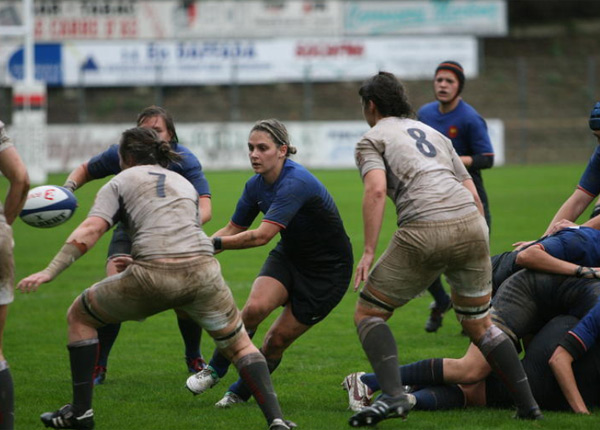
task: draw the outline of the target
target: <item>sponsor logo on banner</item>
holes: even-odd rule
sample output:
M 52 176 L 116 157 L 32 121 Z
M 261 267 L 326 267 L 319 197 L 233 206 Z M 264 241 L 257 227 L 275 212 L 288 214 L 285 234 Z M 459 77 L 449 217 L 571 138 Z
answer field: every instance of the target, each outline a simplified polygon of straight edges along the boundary
M 350 1 L 344 2 L 343 20 L 344 24 L 344 35 L 380 35 L 403 34 L 409 35 L 438 34 L 465 34 L 485 36 L 504 36 L 508 35 L 507 6 L 505 0 L 457 0 L 423 1 L 411 0 L 413 1 Z
M 394 37 L 332 38 L 295 38 L 173 41 L 75 41 L 58 44 L 36 44 L 36 76 L 50 85 L 81 86 L 195 85 L 252 84 L 283 82 L 361 80 L 381 70 L 393 72 L 403 80 L 418 79 L 430 79 L 432 71 L 440 61 L 451 58 L 461 63 L 468 78 L 477 77 L 478 57 L 477 40 L 471 36 L 418 37 L 398 36 Z M 9 64 L 8 73 L 0 74 L 8 86 L 22 77 L 22 49 L 17 45 L 13 45 L 13 50 L 0 47 L 0 64 Z
M 290 135 L 298 148 L 298 153 L 292 157 L 309 168 L 355 168 L 354 147 L 369 128 L 365 121 L 349 121 L 299 122 L 292 121 L 285 123 Z M 247 137 L 254 123 L 178 123 L 177 130 L 181 143 L 190 149 L 199 159 L 206 170 L 250 169 L 247 153 Z M 56 173 L 69 172 L 95 155 L 107 149 L 110 145 L 118 143 L 122 131 L 132 126 L 129 124 L 85 125 L 70 124 L 66 125 L 48 125 L 46 134 L 47 154 L 43 159 L 48 173 Z M 486 119 L 491 140 L 495 153 L 495 166 L 504 165 L 504 123 L 498 119 Z M 9 127 L 8 134 L 14 134 Z

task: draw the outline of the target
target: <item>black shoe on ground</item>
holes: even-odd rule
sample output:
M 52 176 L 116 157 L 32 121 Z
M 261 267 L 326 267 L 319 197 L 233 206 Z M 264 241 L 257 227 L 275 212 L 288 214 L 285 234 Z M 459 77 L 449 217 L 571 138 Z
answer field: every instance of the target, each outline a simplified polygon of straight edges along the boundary
M 429 305 L 430 311 L 431 309 L 429 318 L 426 323 L 425 328 L 425 332 L 436 332 L 442 325 L 442 321 L 445 313 L 452 308 L 452 303 L 453 302 L 449 301 L 446 307 L 439 307 L 435 301 Z
M 73 408 L 71 404 L 67 404 L 55 412 L 46 412 L 39 417 L 46 427 L 61 429 L 80 429 L 89 430 L 94 429 L 93 409 L 89 409 L 84 413 L 78 416 L 75 416 Z
M 371 405 L 364 408 L 352 416 L 349 421 L 350 426 L 354 427 L 373 426 L 383 420 L 390 418 L 400 418 L 405 419 L 407 415 L 416 403 L 414 396 L 408 394 L 404 394 L 397 398 L 393 398 L 386 396 L 381 396 Z
M 520 410 L 517 410 L 517 412 L 514 417 L 514 418 L 524 420 L 543 420 L 544 416 L 539 407 L 536 406 L 524 411 Z

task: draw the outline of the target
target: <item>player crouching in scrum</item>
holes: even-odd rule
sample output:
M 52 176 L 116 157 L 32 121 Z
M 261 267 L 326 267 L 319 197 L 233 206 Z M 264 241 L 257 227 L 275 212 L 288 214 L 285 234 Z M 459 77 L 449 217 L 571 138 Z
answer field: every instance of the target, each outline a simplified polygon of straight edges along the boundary
M 261 400 L 260 404 L 271 430 L 288 430 L 292 424 L 284 420 L 271 381 L 265 359 L 251 342 L 245 330 L 231 293 L 222 276 L 211 241 L 203 231 L 198 220 L 198 193 L 185 178 L 165 168 L 169 162 L 176 161 L 179 156 L 167 142 L 161 141 L 154 130 L 138 127 L 124 132 L 118 149 L 122 171 L 101 188 L 87 217 L 71 234 L 64 246 L 45 269 L 22 280 L 17 287 L 25 292 L 35 291 L 40 284 L 49 282 L 92 247 L 115 222 L 121 221 L 132 238 L 132 258 L 124 257 L 118 261 L 120 272 L 93 285 L 75 299 L 68 312 L 68 346 L 72 370 L 73 402 L 56 411 L 42 414 L 40 419 L 47 427 L 58 428 L 90 429 L 94 427 L 92 404 L 92 378 L 98 345 L 97 328 L 110 323 L 141 319 L 169 309 L 184 311 L 213 337 L 218 348 L 231 359 L 248 385 Z M 175 224 L 171 222 L 174 216 L 180 221 Z

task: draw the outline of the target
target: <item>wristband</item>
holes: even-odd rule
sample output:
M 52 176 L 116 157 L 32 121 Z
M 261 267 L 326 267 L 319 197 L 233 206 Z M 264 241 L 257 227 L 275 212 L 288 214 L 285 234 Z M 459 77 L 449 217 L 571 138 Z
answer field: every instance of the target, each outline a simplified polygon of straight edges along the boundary
M 222 250 L 222 241 L 221 237 L 214 237 L 212 240 L 214 249 L 215 251 L 220 250 Z
M 53 279 L 59 274 L 67 268 L 76 260 L 83 255 L 83 252 L 76 246 L 70 243 L 66 243 L 56 255 L 44 271 L 48 273 L 51 277 Z
M 78 188 L 78 186 L 77 182 L 71 179 L 69 179 L 63 184 L 63 188 L 66 188 L 73 192 Z
M 575 276 L 578 278 L 599 278 L 599 274 L 594 269 L 589 267 L 579 266 L 575 272 Z

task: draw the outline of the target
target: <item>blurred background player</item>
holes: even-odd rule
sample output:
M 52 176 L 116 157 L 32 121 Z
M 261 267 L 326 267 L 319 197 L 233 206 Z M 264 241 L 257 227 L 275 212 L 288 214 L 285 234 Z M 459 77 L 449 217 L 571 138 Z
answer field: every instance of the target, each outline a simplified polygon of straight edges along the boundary
M 292 145 L 285 125 L 276 119 L 259 120 L 253 127 L 248 138 L 248 154 L 255 175 L 248 180 L 229 224 L 212 235 L 216 250 L 243 249 L 266 245 L 279 233 L 281 237 L 274 249 L 269 254 L 252 286 L 250 295 L 242 311 L 243 322 L 251 336 L 255 333 L 260 323 L 279 307 L 284 309 L 265 334 L 261 351 L 266 358 L 271 372 L 280 364 L 284 351 L 299 337 L 325 318 L 341 300 L 346 292 L 352 275 L 353 259 L 351 244 L 334 200 L 322 183 L 305 168 L 288 157 L 297 151 Z M 188 379 L 187 386 L 190 391 L 199 394 L 214 386 L 227 371 L 230 362 L 217 351 L 206 369 Z M 250 393 L 249 387 L 238 379 L 215 406 L 226 407 L 248 400 Z M 247 230 L 261 211 L 264 216 L 258 229 Z
M 452 142 L 453 146 L 472 178 L 484 209 L 484 215 L 491 232 L 491 216 L 487 194 L 484 187 L 481 170 L 491 168 L 494 163 L 494 152 L 489 136 L 486 122 L 473 107 L 464 101 L 461 96 L 465 83 L 464 70 L 458 62 L 448 60 L 439 64 L 436 69 L 433 84 L 434 93 L 436 101 L 426 104 L 420 108 L 417 114 L 419 120 L 435 129 L 449 138 Z M 425 326 L 426 332 L 436 332 L 442 324 L 443 316 L 451 307 L 451 297 L 445 292 L 440 277 L 428 289 L 435 300 L 430 306 L 430 315 Z
M 140 320 L 168 309 L 180 309 L 205 328 L 214 339 L 219 350 L 234 363 L 256 397 L 271 430 L 289 430 L 290 426 L 284 421 L 265 360 L 246 333 L 232 295 L 221 274 L 220 265 L 213 255 L 213 246 L 198 221 L 198 194 L 190 182 L 165 167 L 181 160 L 181 155 L 175 151 L 171 143 L 163 140 L 151 129 L 139 127 L 124 131 L 118 149 L 122 171 L 100 189 L 87 218 L 73 231 L 60 251 L 43 271 L 31 275 L 20 281 L 18 288 L 25 292 L 37 290 L 38 286 L 51 281 L 94 245 L 118 219 L 132 240 L 132 255 L 116 257 L 114 262 L 121 273 L 106 278 L 87 289 L 75 299 L 68 312 L 68 346 L 72 374 L 73 402 L 55 411 L 42 414 L 40 418 L 47 427 L 85 429 L 94 429 L 94 413 L 92 408 L 93 376 L 98 341 L 97 328 L 108 323 Z
M 405 392 L 397 367 L 398 361 L 397 345 L 387 321 L 395 311 L 418 295 L 444 272 L 451 286 L 455 312 L 463 328 L 494 370 L 501 375 L 517 406 L 517 418 L 539 420 L 542 416 L 534 398 L 513 342 L 491 321 L 490 308 L 492 270 L 489 253 L 489 232 L 478 195 L 472 180 L 448 138 L 427 125 L 409 118 L 412 111 L 402 84 L 391 73 L 381 72 L 364 82 L 359 91 L 364 118 L 371 128 L 356 145 L 355 157 L 365 188 L 363 199 L 364 251 L 357 266 L 354 287 L 356 291 L 364 280 L 357 304 L 354 319 L 362 346 L 381 385 L 383 394 L 371 405 L 354 414 L 349 421 L 351 427 L 371 426 L 384 419 L 406 416 L 412 406 L 411 399 Z M 388 246 L 371 271 L 384 214 L 386 193 L 393 199 L 398 216 L 398 228 Z
M 199 203 L 201 221 L 203 225 L 211 219 L 212 211 L 209 186 L 199 161 L 189 149 L 179 143 L 172 116 L 164 108 L 156 106 L 150 106 L 141 111 L 137 118 L 137 126 L 151 128 L 164 140 L 170 143 L 174 150 L 181 155 L 181 161 L 169 164 L 168 168 L 182 175 L 192 184 L 200 196 Z M 90 181 L 117 174 L 121 171 L 118 155 L 118 145 L 115 144 L 105 151 L 93 157 L 70 173 L 64 185 L 68 189 L 74 191 Z M 185 346 L 185 358 L 189 373 L 195 373 L 201 370 L 205 364 L 200 351 L 201 329 L 197 324 L 185 315 L 178 313 L 177 318 L 178 324 Z M 98 329 L 99 343 L 99 352 L 98 361 L 95 371 L 94 384 L 102 384 L 106 376 L 108 357 L 120 330 L 120 324 L 109 324 Z M 108 257 L 106 265 L 106 272 L 107 276 L 115 275 L 117 271 L 114 261 L 115 256 L 131 255 L 131 240 L 119 222 L 114 230 L 108 250 Z M 179 222 L 174 219 L 174 223 Z
M 12 142 L 5 132 L 4 123 L 0 120 L 0 171 L 9 182 L 9 186 L 4 205 L 0 205 L 0 430 L 12 430 L 14 425 L 14 403 L 13 382 L 8 363 L 4 355 L 2 344 L 4 328 L 7 316 L 8 306 L 14 299 L 13 286 L 14 282 L 13 235 L 11 226 L 21 211 L 26 201 L 29 188 L 29 178 L 26 168 Z

